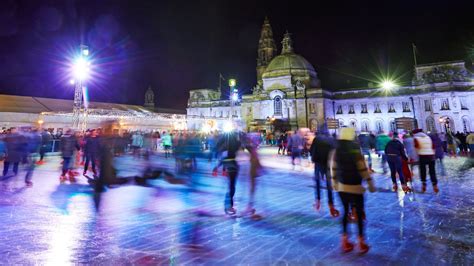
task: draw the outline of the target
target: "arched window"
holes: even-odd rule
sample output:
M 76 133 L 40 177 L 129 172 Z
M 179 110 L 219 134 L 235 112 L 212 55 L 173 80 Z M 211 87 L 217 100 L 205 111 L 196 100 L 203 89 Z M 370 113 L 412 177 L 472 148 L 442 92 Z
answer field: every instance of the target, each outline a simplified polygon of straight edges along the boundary
M 377 120 L 376 123 L 376 129 L 377 133 L 380 133 L 384 131 L 383 121 L 381 120 Z
M 389 127 L 391 132 L 396 132 L 397 130 L 397 128 L 396 123 L 394 119 L 391 119 L 390 122 Z
M 282 100 L 280 96 L 276 96 L 274 99 L 274 114 L 277 115 L 282 115 Z
M 355 119 L 351 119 L 350 122 L 349 126 L 352 128 L 357 129 L 357 123 Z
M 435 132 L 436 131 L 434 118 L 432 117 L 428 117 L 426 120 L 426 127 L 427 131 L 431 132 Z
M 363 120 L 361 123 L 361 131 L 365 132 L 369 132 L 369 121 L 367 120 Z
M 465 117 L 462 117 L 463 130 L 465 133 L 469 133 L 470 131 L 470 122 L 468 117 L 464 116 Z

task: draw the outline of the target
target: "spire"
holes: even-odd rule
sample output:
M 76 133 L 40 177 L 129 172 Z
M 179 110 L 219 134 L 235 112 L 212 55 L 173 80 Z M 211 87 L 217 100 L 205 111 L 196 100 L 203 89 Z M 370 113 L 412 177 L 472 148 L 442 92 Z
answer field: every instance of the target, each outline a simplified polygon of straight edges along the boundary
M 145 94 L 145 102 L 144 106 L 147 107 L 155 107 L 154 97 L 154 93 L 152 88 L 153 87 L 149 86 Z
M 262 27 L 259 42 L 258 48 L 257 67 L 257 80 L 261 80 L 261 77 L 267 66 L 276 54 L 276 47 L 271 26 L 268 17 L 265 17 Z
M 293 53 L 293 45 L 291 37 L 291 35 L 287 30 L 282 41 L 282 52 L 280 53 L 284 54 Z
M 276 46 L 273 38 L 273 34 L 271 26 L 268 17 L 265 17 L 263 25 L 261 31 L 261 33 L 259 41 L 258 52 L 257 65 L 260 66 L 264 66 L 268 65 L 268 64 L 274 56 L 276 51 Z

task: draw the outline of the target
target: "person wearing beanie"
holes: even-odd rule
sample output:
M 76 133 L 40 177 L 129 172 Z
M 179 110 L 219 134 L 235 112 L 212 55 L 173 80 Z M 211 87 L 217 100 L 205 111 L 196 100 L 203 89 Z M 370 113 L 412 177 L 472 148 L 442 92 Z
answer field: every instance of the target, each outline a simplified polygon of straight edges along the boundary
M 387 144 L 385 148 L 385 153 L 387 157 L 387 161 L 390 169 L 391 174 L 391 178 L 393 185 L 393 191 L 398 192 L 398 187 L 396 179 L 396 174 L 398 174 L 403 191 L 407 192 L 408 188 L 405 181 L 402 169 L 402 160 L 408 161 L 408 158 L 405 152 L 405 148 L 403 144 L 397 138 L 398 134 L 394 134 L 391 140 Z
M 362 254 L 369 251 L 369 246 L 365 243 L 364 236 L 364 226 L 362 218 L 364 214 L 364 200 L 363 196 L 365 189 L 362 185 L 363 179 L 368 183 L 369 191 L 374 192 L 375 188 L 364 159 L 359 147 L 354 140 L 355 132 L 353 128 L 341 128 L 339 136 L 336 144 L 336 148 L 330 153 L 329 167 L 334 190 L 338 191 L 340 197 L 344 207 L 344 214 L 342 218 L 343 231 L 342 248 L 344 252 L 349 252 L 354 249 L 354 245 L 349 240 L 347 229 L 349 210 L 349 206 L 355 207 L 357 215 L 358 231 L 359 249 Z

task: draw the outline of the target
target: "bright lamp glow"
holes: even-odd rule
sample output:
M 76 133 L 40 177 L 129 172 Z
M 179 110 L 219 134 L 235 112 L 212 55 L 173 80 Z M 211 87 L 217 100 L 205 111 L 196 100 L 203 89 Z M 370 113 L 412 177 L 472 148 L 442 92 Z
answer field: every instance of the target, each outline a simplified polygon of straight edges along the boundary
M 228 121 L 226 121 L 223 126 L 223 131 L 227 133 L 232 132 L 234 128 L 232 122 Z
M 236 86 L 236 80 L 234 79 L 229 79 L 229 86 L 232 87 Z
M 74 78 L 75 78 L 78 80 L 83 80 L 87 79 L 89 74 L 90 68 L 90 64 L 85 58 L 81 57 L 75 61 L 73 66 L 72 69 Z
M 396 85 L 393 81 L 389 80 L 385 80 L 381 83 L 381 87 L 386 90 L 391 90 L 396 87 Z
M 234 101 L 238 101 L 238 94 L 234 93 L 233 93 L 231 98 L 233 102 Z
M 210 133 L 211 132 L 211 128 L 210 125 L 206 124 L 204 124 L 201 129 L 202 132 L 206 134 Z

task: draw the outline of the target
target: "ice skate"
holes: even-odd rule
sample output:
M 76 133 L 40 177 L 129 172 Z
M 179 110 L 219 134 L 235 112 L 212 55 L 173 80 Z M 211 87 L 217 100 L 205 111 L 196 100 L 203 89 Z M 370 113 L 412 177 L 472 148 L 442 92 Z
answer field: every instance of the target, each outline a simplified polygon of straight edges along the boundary
M 427 188 L 426 187 L 426 183 L 423 183 L 422 186 L 421 193 L 425 193 Z
M 77 172 L 69 171 L 68 174 L 68 178 L 71 183 L 75 183 L 76 182 L 76 178 L 75 177 Z
M 320 205 L 320 200 L 316 200 L 314 204 L 313 205 L 313 206 L 316 211 L 320 211 L 321 203 Z
M 242 212 L 243 217 L 244 216 L 251 216 L 255 214 L 256 212 L 256 211 L 253 207 L 249 206 Z
M 363 238 L 361 237 L 359 237 L 359 246 L 360 252 L 358 253 L 363 254 L 364 254 L 368 252 L 370 248 L 365 242 Z
M 255 214 L 252 214 L 250 218 L 254 221 L 258 221 L 264 218 L 262 217 L 264 216 L 262 216 L 258 214 L 254 213 Z
M 433 185 L 433 189 L 434 193 L 437 193 L 435 194 L 439 193 L 439 189 L 437 185 Z
M 227 208 L 225 209 L 225 213 L 228 215 L 235 215 L 236 213 L 236 209 L 232 207 Z
M 397 184 L 393 184 L 392 187 L 392 191 L 397 192 L 398 191 L 398 187 Z
M 344 253 L 346 253 L 351 252 L 354 248 L 354 244 L 349 241 L 347 236 L 348 235 L 344 234 L 342 240 L 342 249 Z
M 337 209 L 336 210 L 333 204 L 329 204 L 329 210 L 332 217 L 339 217 L 340 213 Z
M 406 193 L 412 192 L 411 191 L 411 190 L 406 184 L 402 184 L 402 190 Z

